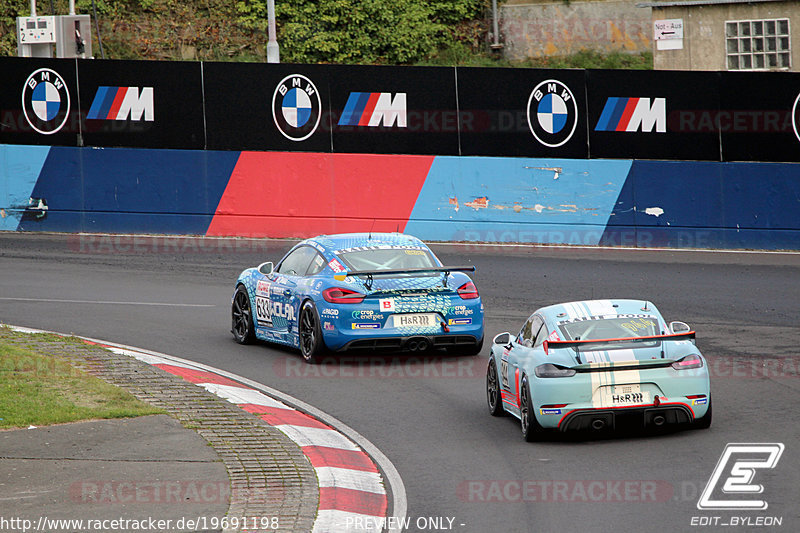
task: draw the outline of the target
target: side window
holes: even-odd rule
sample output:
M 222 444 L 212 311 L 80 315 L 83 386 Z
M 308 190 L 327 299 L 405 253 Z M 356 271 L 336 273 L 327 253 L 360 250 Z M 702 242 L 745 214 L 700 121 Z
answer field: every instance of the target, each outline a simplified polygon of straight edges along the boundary
M 528 347 L 532 347 L 536 332 L 538 332 L 542 325 L 542 319 L 538 316 L 532 315 L 524 325 L 520 333 L 518 342 Z
M 296 249 L 286 256 L 278 267 L 276 271 L 283 274 L 295 276 L 303 276 L 309 268 L 314 257 L 317 253 L 314 249 L 308 246 L 303 246 Z
M 315 253 L 314 257 L 312 259 L 309 267 L 305 275 L 308 276 L 312 276 L 318 273 L 325 267 L 326 263 L 323 257 L 319 253 Z
M 534 343 L 534 347 L 540 346 L 548 336 L 548 333 L 546 325 L 543 322 L 538 332 L 536 333 Z

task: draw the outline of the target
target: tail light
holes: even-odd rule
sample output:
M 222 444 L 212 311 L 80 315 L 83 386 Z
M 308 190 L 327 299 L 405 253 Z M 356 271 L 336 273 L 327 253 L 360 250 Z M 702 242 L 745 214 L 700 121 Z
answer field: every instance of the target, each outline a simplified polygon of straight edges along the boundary
M 695 355 L 689 355 L 671 364 L 672 367 L 677 370 L 685 370 L 690 369 L 699 368 L 703 366 L 703 361 L 699 356 Z
M 546 363 L 536 367 L 534 371 L 536 376 L 542 378 L 549 378 L 570 377 L 576 375 L 576 370 L 558 365 Z
M 357 304 L 362 302 L 365 296 L 364 294 L 352 290 L 336 287 L 332 287 L 324 290 L 322 293 L 324 300 L 331 303 L 344 304 Z
M 475 299 L 479 297 L 478 291 L 476 287 L 472 281 L 469 281 L 457 289 L 459 296 L 463 299 Z

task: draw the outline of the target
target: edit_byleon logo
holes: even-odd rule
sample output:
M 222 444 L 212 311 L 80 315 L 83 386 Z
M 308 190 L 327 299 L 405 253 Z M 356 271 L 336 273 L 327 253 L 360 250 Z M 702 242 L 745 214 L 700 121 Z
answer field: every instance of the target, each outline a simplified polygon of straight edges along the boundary
M 728 443 L 725 448 L 697 504 L 699 510 L 766 510 L 769 503 L 754 496 L 764 492 L 764 485 L 752 483 L 758 471 L 775 468 L 784 450 L 784 443 Z
M 284 137 L 292 141 L 302 141 L 310 137 L 316 130 L 320 122 L 322 108 L 320 96 L 316 87 L 310 79 L 300 74 L 291 74 L 281 80 L 274 91 L 272 103 L 273 119 L 278 129 Z
M 527 107 L 527 115 L 529 128 L 536 140 L 543 145 L 552 148 L 561 146 L 570 140 L 575 131 L 578 119 L 577 104 L 572 92 L 566 84 L 554 79 L 548 79 L 538 84 L 530 94 Z
M 22 93 L 22 106 L 25 117 L 29 125 L 37 132 L 46 135 L 54 134 L 60 130 L 66 122 L 70 112 L 70 98 L 68 89 L 65 81 L 58 73 L 51 69 L 41 68 L 32 73 L 26 80 Z

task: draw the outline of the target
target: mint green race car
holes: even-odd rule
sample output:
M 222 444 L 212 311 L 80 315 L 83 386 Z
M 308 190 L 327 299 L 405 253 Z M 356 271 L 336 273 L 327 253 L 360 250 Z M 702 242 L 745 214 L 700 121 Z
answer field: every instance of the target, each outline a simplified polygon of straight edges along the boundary
M 649 428 L 679 424 L 706 429 L 711 425 L 712 411 L 708 365 L 695 344 L 695 333 L 683 322 L 667 323 L 653 304 L 643 300 L 585 300 L 540 308 L 528 318 L 517 335 L 502 333 L 494 337 L 487 369 L 486 388 L 489 411 L 495 417 L 508 413 L 520 419 L 523 436 L 527 442 L 537 440 L 550 430 L 569 431 L 600 431 L 626 427 Z

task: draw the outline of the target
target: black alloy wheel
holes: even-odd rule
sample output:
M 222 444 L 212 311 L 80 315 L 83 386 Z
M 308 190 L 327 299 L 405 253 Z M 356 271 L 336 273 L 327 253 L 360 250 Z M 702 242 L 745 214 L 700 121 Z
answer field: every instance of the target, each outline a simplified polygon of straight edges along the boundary
M 252 313 L 252 309 L 247 291 L 243 285 L 239 285 L 235 293 L 232 304 L 232 326 L 231 331 L 236 342 L 240 344 L 250 344 L 255 340 L 255 336 Z
M 497 372 L 496 364 L 493 356 L 490 356 L 486 377 L 486 384 L 487 400 L 489 411 L 492 416 L 503 416 L 505 412 L 502 406 L 502 401 Z
M 300 349 L 302 355 L 307 363 L 313 364 L 318 362 L 326 351 L 319 319 L 314 304 L 310 301 L 306 301 L 301 308 L 300 317 L 298 325 Z

